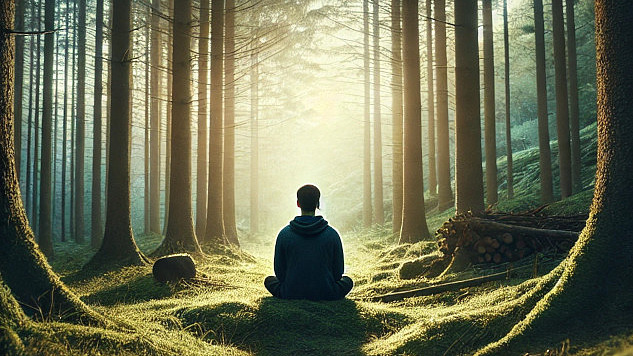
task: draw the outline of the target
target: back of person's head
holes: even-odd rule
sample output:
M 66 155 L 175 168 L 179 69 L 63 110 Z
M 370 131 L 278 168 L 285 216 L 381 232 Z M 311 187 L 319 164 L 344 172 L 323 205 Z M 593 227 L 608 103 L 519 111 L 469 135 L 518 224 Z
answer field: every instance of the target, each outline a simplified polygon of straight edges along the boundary
M 302 211 L 310 212 L 316 210 L 319 206 L 320 193 L 319 189 L 315 186 L 310 184 L 307 184 L 298 189 L 297 194 L 297 200 L 300 207 Z

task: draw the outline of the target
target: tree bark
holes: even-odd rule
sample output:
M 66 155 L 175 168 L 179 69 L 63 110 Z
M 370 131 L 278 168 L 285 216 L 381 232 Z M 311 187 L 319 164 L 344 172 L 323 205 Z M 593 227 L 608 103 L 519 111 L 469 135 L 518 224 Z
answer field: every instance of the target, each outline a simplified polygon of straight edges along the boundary
M 225 35 L 225 81 L 224 136 L 224 152 L 223 179 L 223 221 L 225 228 L 225 236 L 232 245 L 240 246 L 237 234 L 235 211 L 235 10 L 235 0 L 226 0 Z
M 212 0 L 211 11 L 212 15 L 211 26 L 211 89 L 210 102 L 211 110 L 209 136 L 209 164 L 207 214 L 206 231 L 203 242 L 226 243 L 224 235 L 223 210 L 223 199 L 222 166 L 223 162 L 222 151 L 223 144 L 222 137 L 223 112 L 222 108 L 223 74 L 223 60 L 224 0 Z
M 393 163 L 392 163 L 393 197 L 392 207 L 393 211 L 393 233 L 399 233 L 401 228 L 402 218 L 403 190 L 403 153 L 402 149 L 403 141 L 403 103 L 402 50 L 401 9 L 401 4 L 400 0 L 391 0 L 391 14 L 392 66 L 392 145 Z
M 403 20 L 402 24 L 403 32 L 403 66 L 404 88 L 404 129 L 403 152 L 403 201 L 402 224 L 399 243 L 414 243 L 430 237 L 425 217 L 422 157 L 421 122 L 420 74 L 420 66 L 418 30 L 418 5 L 417 0 L 403 0 Z
M 633 103 L 630 99 L 630 89 L 633 85 L 633 72 L 629 69 L 633 59 L 633 24 L 630 20 L 633 15 L 633 8 L 626 2 L 607 0 L 597 0 L 595 4 L 596 26 L 598 115 L 598 158 L 595 191 L 587 224 L 569 255 L 563 263 L 564 272 L 554 287 L 541 299 L 527 316 L 512 329 L 508 335 L 481 351 L 480 355 L 525 353 L 527 341 L 534 345 L 534 340 L 547 340 L 550 346 L 563 340 L 576 338 L 589 332 L 596 334 L 595 325 L 601 325 L 600 330 L 629 324 L 633 302 L 630 280 L 633 275 L 633 267 L 630 262 L 630 256 L 633 251 L 633 221 L 628 217 L 633 207 L 633 192 L 630 188 L 630 178 L 633 174 L 633 167 L 630 163 L 633 158 L 633 121 L 629 119 L 633 114 Z
M 380 225 L 384 224 L 383 188 L 382 163 L 381 105 L 380 91 L 381 87 L 380 42 L 379 2 L 379 0 L 373 0 L 373 38 L 374 80 L 373 84 L 374 94 L 374 152 L 374 168 L 373 172 L 374 178 L 374 222 Z
M 72 293 L 53 272 L 34 240 L 21 199 L 14 157 L 15 150 L 14 143 L 14 62 L 15 38 L 5 30 L 0 35 L 0 123 L 0 196 L 0 275 L 15 297 L 24 307 L 27 313 L 32 315 L 39 311 L 43 317 L 57 318 L 62 317 L 90 321 L 97 321 L 101 319 Z M 14 30 L 14 1 L 0 2 L 0 29 Z
M 148 261 L 136 245 L 131 227 L 130 194 L 130 165 L 131 119 L 130 113 L 131 101 L 131 93 L 130 86 L 132 66 L 132 37 L 131 0 L 114 0 L 112 4 L 113 8 L 111 54 L 110 62 L 111 64 L 110 87 L 117 89 L 111 90 L 110 125 L 111 134 L 109 148 L 109 170 L 107 180 L 107 200 L 105 230 L 103 240 L 100 248 L 85 268 L 99 268 L 103 265 L 141 265 Z
M 373 218 L 372 213 L 371 175 L 371 134 L 370 111 L 370 92 L 369 35 L 369 0 L 363 0 L 363 31 L 364 37 L 363 41 L 364 49 L 363 61 L 364 87 L 364 139 L 363 143 L 364 147 L 363 159 L 363 225 L 367 227 L 371 226 Z
M 548 120 L 545 60 L 544 26 L 543 13 L 543 4 L 542 0 L 534 0 L 535 41 L 536 67 L 536 78 L 537 104 L 539 147 L 539 159 L 540 181 L 541 186 L 540 190 L 541 202 L 546 203 L 553 201 L 553 190 L 550 143 Z
M 44 54 L 43 108 L 42 119 L 41 165 L 39 217 L 40 219 L 39 230 L 39 244 L 42 251 L 50 260 L 54 254 L 52 242 L 52 216 L 51 212 L 52 196 L 52 146 L 53 88 L 54 34 L 45 35 Z M 45 0 L 45 30 L 48 31 L 54 29 L 55 4 L 55 0 Z
M 167 78 L 166 114 L 165 153 L 165 172 L 164 215 L 163 235 L 166 235 L 167 228 L 169 217 L 169 212 L 170 186 L 171 182 L 170 178 L 171 174 L 172 142 L 172 108 L 173 104 L 172 100 L 173 86 L 173 44 L 170 40 L 170 36 L 173 34 L 174 0 L 168 0 L 169 24 L 168 26 L 169 30 L 167 37 L 167 70 L 166 74 Z
M 192 100 L 190 81 L 191 77 L 191 42 L 192 0 L 180 0 L 174 11 L 173 48 L 173 62 L 172 115 L 171 130 L 172 136 L 171 153 L 169 212 L 166 234 L 164 240 L 155 253 L 157 255 L 186 251 L 200 252 L 200 248 L 194 229 L 193 222 L 191 196 L 191 116 L 190 107 Z
M 39 174 L 41 169 L 40 162 L 40 109 L 41 105 L 40 101 L 41 65 L 41 40 L 40 36 L 36 36 L 36 54 L 37 54 L 35 70 L 35 99 L 33 108 L 34 112 L 33 137 L 33 165 L 32 172 L 31 221 L 33 230 L 39 232 L 39 190 Z M 38 30 L 41 30 L 42 7 L 38 6 L 37 16 L 35 10 L 32 10 L 33 19 L 37 25 Z M 35 235 L 37 240 L 39 236 Z
M 103 32 L 104 10 L 104 0 L 96 0 L 96 24 L 95 47 L 95 67 L 94 100 L 93 145 L 92 178 L 91 207 L 92 205 L 91 219 L 91 246 L 96 248 L 100 246 L 103 235 L 101 200 L 102 200 L 101 190 L 102 188 L 101 177 L 102 147 L 102 104 L 103 86 L 102 82 L 103 62 Z
M 208 114 L 208 110 L 207 99 L 208 95 L 209 75 L 208 62 L 209 58 L 210 10 L 209 0 L 201 0 L 200 5 L 200 35 L 198 53 L 198 124 L 197 158 L 196 201 L 196 235 L 200 237 L 204 236 L 206 228 L 207 206 L 207 184 L 208 168 L 207 164 Z
M 561 198 L 565 198 L 571 195 L 572 191 L 571 170 L 571 154 L 570 139 L 569 116 L 567 85 L 566 63 L 565 58 L 565 38 L 562 0 L 552 0 L 553 29 L 554 55 L 555 79 L 556 101 L 556 111 L 557 133 L 560 180 Z
M 580 139 L 579 108 L 577 69 L 577 59 L 575 27 L 574 4 L 574 0 L 566 0 L 567 47 L 567 55 L 569 75 L 569 112 L 571 143 L 571 165 L 572 193 L 577 193 L 583 189 L 582 182 L 582 169 Z
M 161 119 L 160 114 L 161 78 L 160 68 L 162 53 L 161 47 L 160 8 L 160 0 L 152 0 L 150 52 L 151 50 L 150 66 L 150 95 L 151 99 L 150 108 L 150 211 L 150 231 L 157 234 L 161 233 L 160 222 L 160 164 L 161 160 L 160 155 L 160 123 Z
M 259 233 L 259 144 L 258 140 L 259 136 L 258 123 L 259 103 L 258 105 L 259 93 L 258 51 L 259 50 L 257 44 L 259 40 L 256 30 L 252 30 L 252 39 L 253 43 L 251 47 L 250 88 L 251 102 L 251 116 L 250 123 L 251 127 L 250 148 L 251 152 L 250 159 L 250 228 L 251 234 Z
M 460 214 L 470 211 L 475 215 L 483 213 L 484 209 L 483 192 L 483 181 L 481 161 L 480 97 L 479 86 L 479 70 L 477 20 L 477 1 L 473 0 L 455 1 L 455 50 L 456 66 L 455 70 L 456 102 L 456 127 L 455 131 L 456 149 L 455 166 L 456 194 L 456 212 Z
M 78 47 L 77 70 L 77 101 L 75 141 L 76 146 L 75 151 L 75 198 L 74 202 L 75 206 L 75 241 L 78 243 L 84 243 L 84 167 L 85 145 L 85 114 L 86 64 L 86 0 L 78 0 L 79 7 L 78 16 Z
M 24 65 L 24 59 L 25 41 L 24 36 L 16 36 L 15 43 L 15 49 L 16 53 L 15 58 L 15 94 L 14 105 L 16 121 L 15 122 L 15 154 L 16 170 L 19 179 L 20 173 L 22 149 L 22 126 L 23 104 Z M 15 27 L 19 31 L 25 30 L 24 26 L 25 10 L 25 0 L 16 0 Z
M 435 51 L 436 73 L 436 84 L 437 106 L 436 110 L 437 120 L 437 163 L 438 185 L 438 209 L 445 210 L 453 204 L 454 196 L 451 186 L 450 163 L 449 132 L 448 99 L 447 63 L 446 42 L 446 10 L 445 0 L 434 0 L 435 32 Z
M 483 19 L 484 73 L 484 112 L 486 172 L 486 203 L 489 205 L 496 203 L 498 199 L 497 168 L 496 161 L 496 126 L 495 93 L 494 58 L 492 11 L 492 0 L 483 0 L 483 4 L 482 15 Z
M 512 199 L 514 196 L 513 179 L 513 157 L 511 135 L 510 94 L 510 74 L 509 49 L 507 5 L 507 0 L 504 0 L 503 4 L 504 34 L 504 66 L 505 100 L 505 122 L 507 170 L 507 189 L 508 199 Z
M 427 65 L 427 122 L 428 147 L 429 151 L 428 156 L 429 178 L 429 190 L 432 195 L 435 195 L 437 191 L 437 181 L 435 143 L 435 107 L 434 102 L 435 98 L 434 91 L 433 64 L 433 56 L 432 15 L 432 4 L 431 0 L 426 0 L 426 15 L 427 19 L 426 24 L 426 45 L 427 51 L 426 55 Z
M 69 35 L 67 30 L 66 32 L 64 49 L 65 47 L 64 76 L 63 112 L 62 137 L 62 156 L 61 179 L 61 241 L 66 242 L 67 220 L 67 203 L 66 198 L 67 186 L 66 182 L 67 170 L 67 153 L 68 149 L 67 145 L 68 123 L 68 77 L 69 47 Z M 69 29 L 69 0 L 67 0 L 66 3 L 65 26 Z

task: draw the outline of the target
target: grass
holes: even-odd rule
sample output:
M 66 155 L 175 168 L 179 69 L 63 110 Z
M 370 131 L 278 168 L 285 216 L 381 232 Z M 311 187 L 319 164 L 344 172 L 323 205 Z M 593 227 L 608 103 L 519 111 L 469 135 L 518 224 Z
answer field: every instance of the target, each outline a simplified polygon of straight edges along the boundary
M 559 262 L 561 258 L 541 255 L 538 267 L 527 269 L 511 278 L 462 290 L 415 298 L 387 304 L 365 301 L 370 296 L 486 274 L 498 271 L 487 267 L 472 268 L 463 272 L 430 279 L 420 278 L 400 279 L 400 269 L 405 262 L 430 260 L 437 254 L 435 241 L 398 245 L 389 225 L 351 231 L 343 234 L 346 256 L 346 271 L 356 283 L 348 299 L 328 302 L 286 301 L 270 297 L 263 286 L 263 278 L 272 272 L 273 235 L 259 235 L 242 241 L 243 250 L 220 248 L 205 248 L 207 253 L 194 255 L 201 278 L 185 283 L 162 285 L 153 280 L 150 266 L 128 267 L 101 274 L 81 273 L 81 268 L 95 251 L 88 247 L 57 243 L 54 269 L 84 302 L 116 323 L 104 329 L 53 322 L 2 322 L 8 316 L 21 321 L 18 311 L 0 312 L 0 353 L 14 354 L 69 355 L 89 354 L 104 355 L 429 355 L 450 355 L 469 354 L 504 335 L 554 283 L 556 279 L 541 277 Z M 607 336 L 603 335 L 551 345 L 548 355 L 574 355 L 633 354 L 633 330 L 626 329 Z M 515 154 L 516 198 L 498 203 L 497 210 L 524 210 L 539 206 L 535 168 L 539 158 L 534 149 Z M 592 196 L 590 170 L 596 165 L 586 158 L 587 170 L 584 180 L 588 188 L 567 199 L 550 205 L 545 211 L 551 214 L 574 214 L 587 211 Z M 455 210 L 431 211 L 427 217 L 430 230 L 435 231 Z M 161 235 L 138 236 L 139 247 L 146 252 L 152 251 L 160 243 Z M 586 157 L 596 148 L 589 128 L 583 133 Z M 499 160 L 500 172 L 504 172 L 504 161 Z M 0 297 L 4 297 L 5 289 L 0 287 Z M 534 260 L 526 259 L 525 264 L 530 265 Z

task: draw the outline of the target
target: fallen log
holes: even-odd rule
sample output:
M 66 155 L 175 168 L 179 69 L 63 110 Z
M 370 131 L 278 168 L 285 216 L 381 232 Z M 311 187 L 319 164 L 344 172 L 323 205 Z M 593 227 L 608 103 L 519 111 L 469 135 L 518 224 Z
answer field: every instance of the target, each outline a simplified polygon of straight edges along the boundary
M 501 272 L 479 277 L 463 280 L 445 283 L 411 290 L 380 295 L 369 298 L 369 301 L 378 302 L 390 302 L 402 300 L 407 298 L 432 295 L 448 291 L 453 291 L 468 287 L 480 285 L 487 282 L 506 279 L 511 273 L 521 269 L 528 268 L 532 266 L 523 266 Z

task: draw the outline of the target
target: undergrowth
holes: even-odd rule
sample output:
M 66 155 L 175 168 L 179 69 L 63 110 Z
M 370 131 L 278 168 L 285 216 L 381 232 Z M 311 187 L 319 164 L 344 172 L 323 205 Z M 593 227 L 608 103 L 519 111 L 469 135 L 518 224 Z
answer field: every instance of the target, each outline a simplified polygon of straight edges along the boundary
M 8 315 L 18 322 L 0 322 L 0 351 L 9 354 L 67 355 L 89 354 L 110 355 L 388 355 L 452 355 L 469 354 L 506 334 L 556 281 L 556 273 L 546 275 L 561 259 L 540 257 L 540 264 L 502 281 L 491 282 L 475 287 L 389 303 L 369 302 L 367 298 L 380 294 L 416 288 L 496 272 L 486 267 L 471 268 L 458 274 L 449 274 L 436 278 L 412 277 L 403 280 L 399 272 L 404 262 L 435 258 L 438 254 L 435 240 L 399 245 L 390 225 L 347 231 L 342 234 L 346 255 L 346 272 L 355 280 L 355 287 L 346 300 L 322 302 L 278 300 L 269 296 L 263 285 L 263 279 L 272 272 L 273 235 L 261 235 L 243 239 L 242 250 L 222 247 L 204 247 L 204 253 L 194 255 L 199 275 L 192 281 L 161 285 L 153 280 L 150 266 L 127 267 L 103 273 L 84 272 L 80 269 L 95 251 L 89 247 L 57 243 L 53 268 L 82 300 L 115 323 L 105 329 L 55 322 L 29 322 L 16 310 L 0 315 L 5 320 Z M 520 211 L 540 206 L 538 194 L 538 151 L 533 149 L 515 153 L 515 199 L 501 201 L 494 209 L 508 211 Z M 624 331 L 615 335 L 568 341 L 542 350 L 540 355 L 558 355 L 633 354 L 633 332 Z M 584 190 L 567 199 L 550 205 L 543 211 L 549 214 L 571 214 L 586 213 L 592 196 L 592 173 L 595 167 L 595 125 L 583 130 Z M 455 212 L 453 208 L 445 211 L 429 210 L 427 221 L 432 233 Z M 137 237 L 139 246 L 146 254 L 160 244 L 161 235 L 150 235 Z M 500 182 L 505 181 L 505 159 L 499 161 Z M 5 289 L 0 285 L 0 297 L 4 297 Z M 506 194 L 502 183 L 500 197 Z M 556 177 L 557 163 L 553 162 Z

